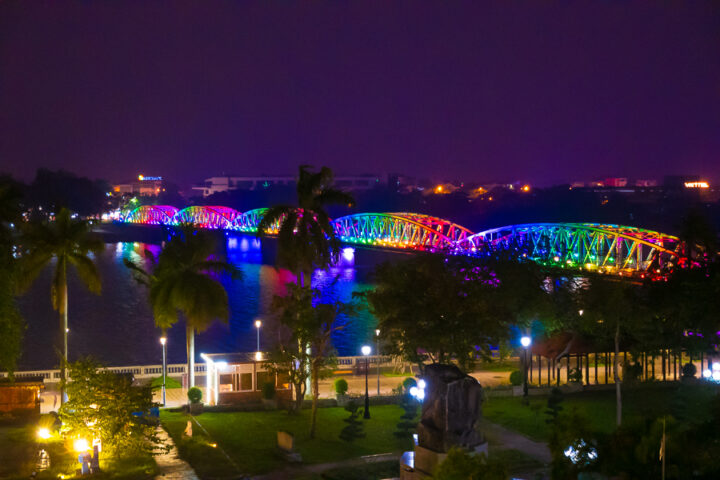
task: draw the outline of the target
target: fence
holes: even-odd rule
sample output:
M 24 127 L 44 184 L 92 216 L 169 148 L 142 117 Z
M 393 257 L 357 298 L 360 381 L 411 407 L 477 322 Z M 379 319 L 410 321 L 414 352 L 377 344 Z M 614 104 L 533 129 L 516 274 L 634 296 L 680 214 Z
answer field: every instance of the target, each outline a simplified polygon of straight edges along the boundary
M 137 379 L 149 379 L 162 375 L 162 364 L 152 365 L 122 366 L 103 368 L 106 370 L 118 373 L 132 374 Z M 51 369 L 49 370 L 41 370 L 19 371 L 14 373 L 15 378 L 40 377 L 47 383 L 60 382 L 60 369 Z M 338 367 L 352 367 L 360 361 L 364 362 L 364 357 L 358 356 L 351 357 L 337 357 Z M 173 376 L 180 376 L 186 373 L 187 364 L 167 364 L 167 374 Z M 383 364 L 391 362 L 391 357 L 387 356 L 370 356 L 368 360 L 370 364 L 375 365 L 379 362 Z M 201 362 L 195 364 L 195 373 L 204 375 L 206 371 L 206 364 Z M 5 378 L 8 376 L 7 372 L 0 372 L 0 378 Z

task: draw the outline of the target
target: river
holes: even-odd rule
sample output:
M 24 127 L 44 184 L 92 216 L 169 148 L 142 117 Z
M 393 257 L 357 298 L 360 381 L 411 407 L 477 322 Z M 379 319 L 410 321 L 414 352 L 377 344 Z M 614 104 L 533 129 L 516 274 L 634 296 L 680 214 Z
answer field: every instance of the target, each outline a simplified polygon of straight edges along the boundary
M 160 249 L 158 244 L 119 241 L 106 244 L 105 250 L 95 259 L 103 284 L 101 295 L 90 294 L 72 270 L 69 275 L 69 354 L 71 362 L 83 356 L 91 356 L 107 366 L 158 364 L 161 360 L 160 332 L 155 326 L 147 298 L 147 289 L 136 281 L 122 260 L 126 258 L 148 264 L 143 255 L 146 248 L 157 253 Z M 196 352 L 199 360 L 200 353 L 256 351 L 255 319 L 262 319 L 261 349 L 266 348 L 272 340 L 274 322 L 270 309 L 273 296 L 284 292 L 284 285 L 295 278 L 288 272 L 274 268 L 273 240 L 258 240 L 253 236 L 228 234 L 217 236 L 223 239 L 222 254 L 243 272 L 240 280 L 222 279 L 229 296 L 230 316 L 228 323 L 217 322 L 196 336 Z M 19 299 L 20 309 L 28 324 L 19 370 L 54 368 L 58 363 L 55 345 L 59 335 L 59 320 L 50 303 L 51 266 L 42 273 L 30 290 Z M 370 288 L 369 278 L 375 264 L 400 254 L 349 248 L 343 250 L 338 264 L 326 271 L 315 271 L 312 284 L 322 291 L 322 302 L 350 301 L 354 292 Z M 333 343 L 340 356 L 358 355 L 361 344 L 373 341 L 376 321 L 366 309 L 361 309 L 355 317 L 338 319 L 346 326 L 334 335 Z M 168 333 L 168 363 L 182 363 L 186 361 L 184 321 L 179 321 Z

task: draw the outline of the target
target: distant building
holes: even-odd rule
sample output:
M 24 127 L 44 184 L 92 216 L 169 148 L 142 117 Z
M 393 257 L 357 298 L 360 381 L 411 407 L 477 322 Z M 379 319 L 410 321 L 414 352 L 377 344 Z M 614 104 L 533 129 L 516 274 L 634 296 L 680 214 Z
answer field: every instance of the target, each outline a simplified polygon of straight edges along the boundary
M 613 187 L 617 188 L 626 187 L 628 184 L 628 179 L 625 177 L 611 177 L 607 178 L 602 182 L 604 186 L 609 187 Z
M 165 190 L 163 180 L 163 178 L 158 176 L 145 176 L 141 174 L 134 181 L 123 183 L 113 185 L 113 193 L 117 195 L 154 196 L 158 196 Z
M 281 186 L 294 186 L 296 181 L 296 176 L 263 176 L 216 176 L 205 179 L 203 185 L 191 187 L 196 191 L 201 192 L 204 197 L 212 195 L 216 193 L 238 190 L 258 190 L 263 188 L 267 188 Z M 372 175 L 360 175 L 358 176 L 336 176 L 334 179 L 334 186 L 341 189 L 349 191 L 366 190 L 374 188 L 380 184 L 380 177 Z

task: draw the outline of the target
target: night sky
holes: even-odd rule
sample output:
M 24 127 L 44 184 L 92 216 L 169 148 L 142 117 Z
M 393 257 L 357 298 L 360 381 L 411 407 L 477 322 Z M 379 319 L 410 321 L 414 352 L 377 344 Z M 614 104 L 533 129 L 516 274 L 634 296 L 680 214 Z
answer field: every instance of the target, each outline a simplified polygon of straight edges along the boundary
M 650 178 L 672 173 L 700 174 L 720 181 L 720 1 L 659 2 L 610 0 L 574 1 L 338 1 L 328 2 L 172 0 L 58 1 L 0 0 L 0 170 L 30 180 L 38 167 L 65 168 L 84 175 L 122 181 L 143 172 L 189 183 L 217 174 L 294 173 L 298 164 L 330 165 L 339 173 L 401 173 L 438 179 L 529 181 L 540 184 L 608 176 Z

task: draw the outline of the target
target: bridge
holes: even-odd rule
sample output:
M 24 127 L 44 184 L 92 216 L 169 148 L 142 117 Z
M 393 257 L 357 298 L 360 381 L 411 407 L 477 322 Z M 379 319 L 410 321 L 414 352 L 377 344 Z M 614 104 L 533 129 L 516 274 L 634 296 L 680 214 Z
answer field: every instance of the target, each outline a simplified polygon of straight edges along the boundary
M 667 274 L 672 268 L 689 264 L 684 245 L 679 238 L 659 232 L 628 226 L 593 223 L 536 223 L 503 226 L 475 233 L 448 220 L 422 214 L 403 212 L 387 213 L 361 213 L 340 217 L 331 221 L 335 234 L 343 243 L 387 248 L 479 256 L 502 251 L 561 268 L 578 269 L 618 275 L 637 276 L 661 276 Z M 244 212 L 221 206 L 194 206 L 183 209 L 163 205 L 138 207 L 122 217 L 121 221 L 127 223 L 173 226 L 190 224 L 200 228 L 255 233 L 266 209 L 256 209 Z M 279 230 L 279 224 L 274 224 L 269 233 L 274 234 Z

